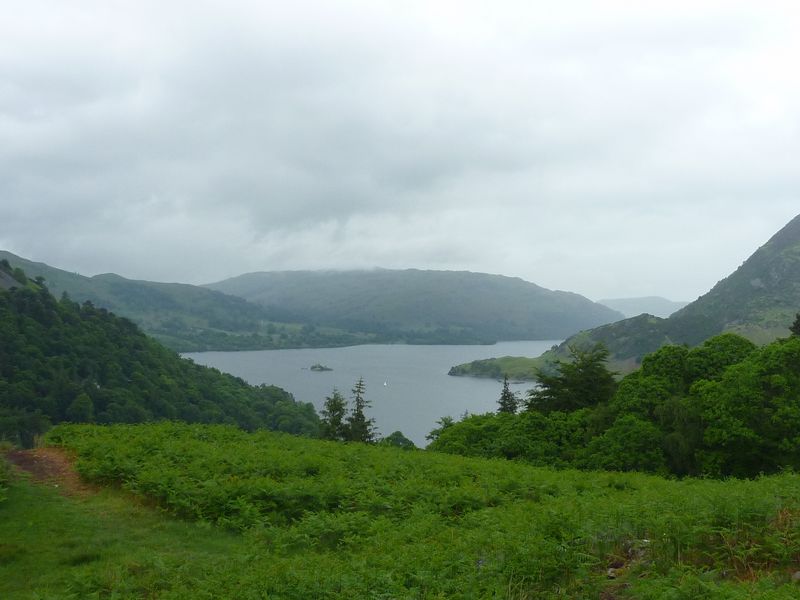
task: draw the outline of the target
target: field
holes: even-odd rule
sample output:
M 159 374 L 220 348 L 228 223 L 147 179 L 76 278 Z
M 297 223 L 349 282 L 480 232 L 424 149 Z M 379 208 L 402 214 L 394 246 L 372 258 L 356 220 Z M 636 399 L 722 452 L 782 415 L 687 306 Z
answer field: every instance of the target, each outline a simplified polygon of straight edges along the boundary
M 99 487 L 65 495 L 56 488 L 16 478 L 0 508 L 0 598 L 400 598 L 795 598 L 800 590 L 792 578 L 800 568 L 800 477 L 789 473 L 751 481 L 669 480 L 646 475 L 547 470 L 505 461 L 479 460 L 427 452 L 318 441 L 267 432 L 248 434 L 232 427 L 167 424 L 131 426 L 59 426 L 48 435 L 48 443 L 78 457 L 76 466 L 83 478 Z

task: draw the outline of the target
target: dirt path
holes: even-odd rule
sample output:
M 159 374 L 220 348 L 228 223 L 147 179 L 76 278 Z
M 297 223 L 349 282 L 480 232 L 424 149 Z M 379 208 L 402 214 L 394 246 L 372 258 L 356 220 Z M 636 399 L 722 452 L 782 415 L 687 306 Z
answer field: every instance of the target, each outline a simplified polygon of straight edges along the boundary
M 64 450 L 57 448 L 39 448 L 30 450 L 12 450 L 6 454 L 7 460 L 19 470 L 29 473 L 33 481 L 57 488 L 64 494 L 70 496 L 82 496 L 93 493 L 97 490 L 81 480 L 74 467 L 74 460 Z

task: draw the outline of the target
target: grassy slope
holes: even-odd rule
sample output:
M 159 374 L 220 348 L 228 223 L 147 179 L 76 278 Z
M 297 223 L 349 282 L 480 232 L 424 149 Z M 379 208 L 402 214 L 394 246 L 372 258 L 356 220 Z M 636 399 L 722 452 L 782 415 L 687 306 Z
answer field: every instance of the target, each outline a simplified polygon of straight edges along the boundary
M 791 581 L 800 548 L 800 477 L 790 474 L 753 481 L 673 481 L 633 474 L 559 472 L 511 463 L 306 440 L 271 434 L 247 435 L 229 428 L 162 425 L 105 429 L 86 427 L 60 427 L 53 439 L 78 449 L 83 471 L 136 492 L 147 501 L 184 515 L 222 516 L 242 530 L 236 535 L 217 526 L 177 522 L 111 490 L 85 499 L 64 499 L 51 490 L 18 482 L 0 510 L 0 595 L 4 598 L 137 597 L 174 598 L 542 598 L 622 598 L 795 598 L 798 588 Z M 607 578 L 608 568 L 616 569 L 614 580 Z
M 213 289 L 240 296 L 268 307 L 272 313 L 288 320 L 309 320 L 334 326 L 381 333 L 414 331 L 431 334 L 441 329 L 489 341 L 520 339 L 560 339 L 582 329 L 619 319 L 621 314 L 573 293 L 548 290 L 520 279 L 487 274 L 464 272 L 378 269 L 369 271 L 308 271 L 251 273 L 211 285 Z
M 800 309 L 800 216 L 797 216 L 760 248 L 732 274 L 718 283 L 709 292 L 666 319 L 648 315 L 642 315 L 581 332 L 570 337 L 555 350 L 548 351 L 540 358 L 529 358 L 524 368 L 531 371 L 568 356 L 567 346 L 571 344 L 586 345 L 603 342 L 610 351 L 609 365 L 612 369 L 625 373 L 636 369 L 644 356 L 669 343 L 694 346 L 715 335 L 725 332 L 737 333 L 758 344 L 764 344 L 789 334 L 788 329 Z M 455 367 L 458 374 L 481 376 L 492 369 L 491 359 Z

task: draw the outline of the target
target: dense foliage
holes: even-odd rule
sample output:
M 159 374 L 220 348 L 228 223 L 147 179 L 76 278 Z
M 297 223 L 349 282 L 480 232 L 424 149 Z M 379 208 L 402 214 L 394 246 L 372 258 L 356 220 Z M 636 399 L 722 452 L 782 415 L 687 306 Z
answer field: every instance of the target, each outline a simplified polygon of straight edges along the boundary
M 290 394 L 273 386 L 249 386 L 242 380 L 181 358 L 140 332 L 133 323 L 87 303 L 80 305 L 64 297 L 58 302 L 44 286 L 29 283 L 23 287 L 0 291 L 0 438 L 27 445 L 54 422 L 134 423 L 164 419 L 178 419 L 193 422 L 236 424 L 246 429 L 265 428 L 316 435 L 319 420 L 312 406 L 295 402 Z
M 680 475 L 733 476 L 750 477 L 787 468 L 800 469 L 800 337 L 795 336 L 758 348 L 746 339 L 731 333 L 718 336 L 691 350 L 683 346 L 666 346 L 644 358 L 641 369 L 623 379 L 612 396 L 588 392 L 572 393 L 582 385 L 586 391 L 592 381 L 607 390 L 609 373 L 596 370 L 587 382 L 580 372 L 587 356 L 563 365 L 559 375 L 542 378 L 543 387 L 532 392 L 528 411 L 519 415 L 497 414 L 470 416 L 440 431 L 429 448 L 474 456 L 515 458 L 542 465 L 574 466 L 593 469 L 639 470 Z
M 10 477 L 10 469 L 8 464 L 1 453 L 0 456 L 0 502 L 2 502 L 6 499 L 7 489 Z
M 103 560 L 104 546 L 95 547 L 92 562 L 68 554 L 72 597 L 113 596 L 124 590 L 137 590 L 140 598 L 222 597 L 299 599 L 316 598 L 480 599 L 485 598 L 731 598 L 768 597 L 782 600 L 796 597 L 791 578 L 800 549 L 800 477 L 788 474 L 751 481 L 666 480 L 639 474 L 587 473 L 541 469 L 507 461 L 484 461 L 429 452 L 410 452 L 360 444 L 339 444 L 264 432 L 249 434 L 231 427 L 159 424 L 128 426 L 58 426 L 47 439 L 78 453 L 78 470 L 91 481 L 119 486 L 179 516 L 241 531 L 240 538 L 228 537 L 223 556 L 197 556 L 207 568 L 196 570 L 186 564 L 183 545 L 178 559 L 166 553 L 154 562 L 110 563 Z M 209 549 L 222 544 L 216 528 L 208 527 L 198 535 Z M 18 578 L 13 564 L 5 571 L 0 563 L 0 580 Z M 140 533 L 136 545 L 147 542 Z
M 372 405 L 365 395 L 365 385 L 363 378 L 359 378 L 352 389 L 353 406 L 348 406 L 348 402 L 335 387 L 331 395 L 326 397 L 321 412 L 320 437 L 327 440 L 372 443 L 376 441 L 378 437 L 374 419 L 366 416 L 366 410 Z M 387 441 L 388 444 L 403 446 L 406 440 L 401 432 L 397 431 L 392 434 L 393 438 Z

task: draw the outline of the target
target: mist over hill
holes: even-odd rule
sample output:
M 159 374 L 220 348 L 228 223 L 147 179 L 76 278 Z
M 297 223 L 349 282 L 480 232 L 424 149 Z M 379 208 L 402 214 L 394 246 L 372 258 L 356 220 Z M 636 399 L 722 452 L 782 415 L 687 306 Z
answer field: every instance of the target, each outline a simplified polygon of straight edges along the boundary
M 449 339 L 489 342 L 501 340 L 550 339 L 563 338 L 580 330 L 618 320 L 622 314 L 574 293 L 549 290 L 518 278 L 469 272 L 376 269 L 356 271 L 295 271 L 250 273 L 212 284 L 207 287 L 263 305 L 271 319 L 312 323 L 386 336 L 391 339 L 432 341 Z
M 147 333 L 174 350 L 183 352 L 211 350 L 243 350 L 347 345 L 374 341 L 371 337 L 354 335 L 343 331 L 303 329 L 303 323 L 281 323 L 271 321 L 262 307 L 240 298 L 202 287 L 186 284 L 130 280 L 115 274 L 104 274 L 88 277 L 22 258 L 11 253 L 0 250 L 0 259 L 6 259 L 12 267 L 23 269 L 31 278 L 43 277 L 52 293 L 57 296 L 67 293 L 71 299 L 80 302 L 87 301 L 132 320 Z
M 621 313 L 626 317 L 629 318 L 643 314 L 649 314 L 659 317 L 666 318 L 687 305 L 689 301 L 673 301 L 662 297 L 654 296 L 646 296 L 648 297 L 602 299 L 597 302 Z
M 0 257 L 33 278 L 42 276 L 56 297 L 66 292 L 74 301 L 89 302 L 132 320 L 147 333 L 176 351 L 233 350 L 343 346 L 367 343 L 476 344 L 507 340 L 564 338 L 580 330 L 619 319 L 623 315 L 571 292 L 551 291 L 521 279 L 476 273 L 441 271 L 326 271 L 251 273 L 206 286 L 133 280 L 109 273 L 88 277 L 0 251 Z

